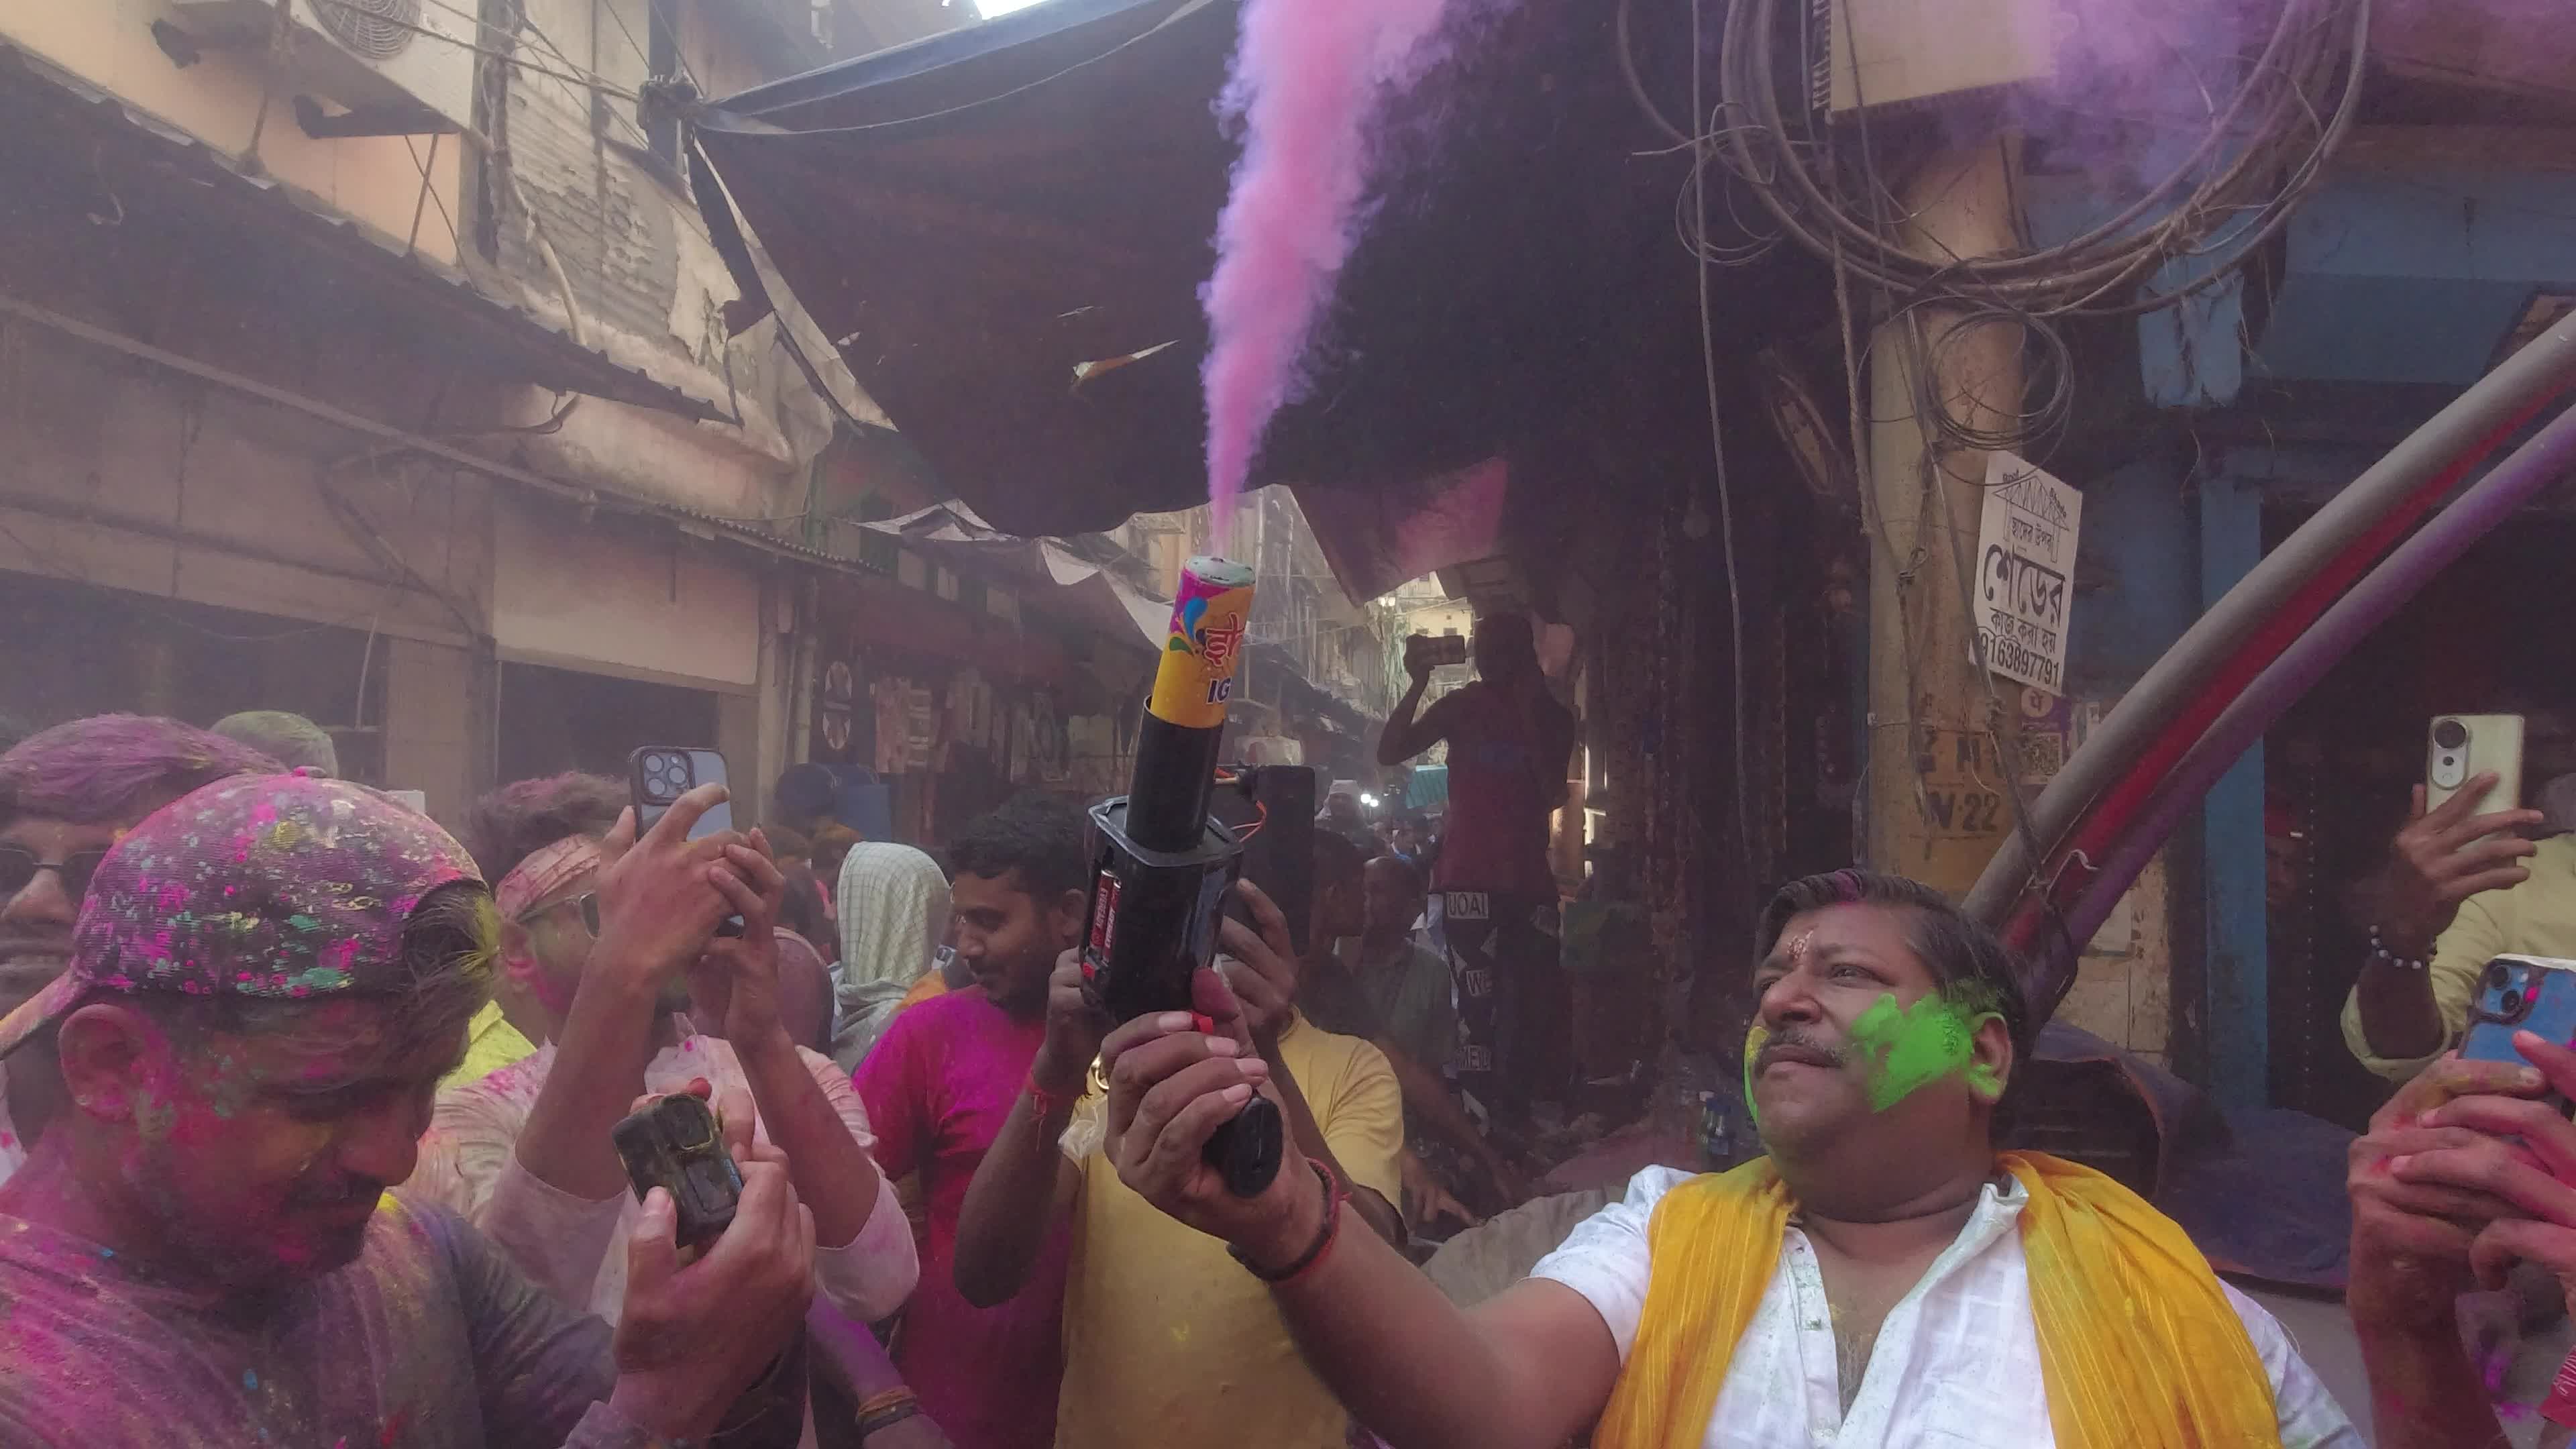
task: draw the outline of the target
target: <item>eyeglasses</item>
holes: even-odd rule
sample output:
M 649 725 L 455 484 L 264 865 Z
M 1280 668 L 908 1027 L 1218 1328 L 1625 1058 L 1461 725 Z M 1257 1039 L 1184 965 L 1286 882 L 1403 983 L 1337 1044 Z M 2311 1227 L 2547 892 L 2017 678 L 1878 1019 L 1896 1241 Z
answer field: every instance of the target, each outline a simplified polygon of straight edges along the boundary
M 597 892 L 587 892 L 578 896 L 564 899 L 523 913 L 516 918 L 519 924 L 527 925 L 544 916 L 568 907 L 577 907 L 581 922 L 586 932 L 595 940 L 600 936 L 602 927 Z
M 92 880 L 108 852 L 105 848 L 71 852 L 59 861 L 45 861 L 30 850 L 17 845 L 0 845 L 0 899 L 14 896 L 31 884 L 40 871 L 56 871 L 65 894 L 76 902 L 85 897 Z

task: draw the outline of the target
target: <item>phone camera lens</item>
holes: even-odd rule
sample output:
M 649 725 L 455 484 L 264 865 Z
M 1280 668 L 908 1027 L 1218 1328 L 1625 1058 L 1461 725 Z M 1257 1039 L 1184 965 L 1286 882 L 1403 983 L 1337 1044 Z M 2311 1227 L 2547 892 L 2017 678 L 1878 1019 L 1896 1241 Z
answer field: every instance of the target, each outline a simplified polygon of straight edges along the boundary
M 2437 745 L 2446 750 L 2457 750 L 2466 744 L 2468 737 L 2467 729 L 2458 720 L 2445 718 L 2434 726 L 2434 740 Z
M 2488 988 L 2500 990 L 2512 984 L 2513 974 L 2510 968 L 2501 963 L 2490 964 L 2486 974 Z
M 2499 1003 L 2502 1012 L 2509 1017 L 2517 1015 L 2522 1009 L 2524 1002 L 2523 993 L 2518 990 L 2508 990 L 2503 993 Z
M 673 797 L 680 793 L 684 774 L 681 761 L 676 757 L 665 754 L 652 754 L 645 759 L 644 766 L 647 786 L 662 797 Z

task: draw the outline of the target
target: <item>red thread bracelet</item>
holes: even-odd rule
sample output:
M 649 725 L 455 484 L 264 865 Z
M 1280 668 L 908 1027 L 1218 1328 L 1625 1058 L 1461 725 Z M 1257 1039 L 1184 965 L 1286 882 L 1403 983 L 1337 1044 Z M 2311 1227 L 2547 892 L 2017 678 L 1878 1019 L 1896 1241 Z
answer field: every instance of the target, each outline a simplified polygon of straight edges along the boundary
M 1077 1098 L 1078 1094 L 1056 1093 L 1042 1086 L 1036 1078 L 1033 1069 L 1025 1080 L 1024 1090 L 1031 1099 L 1037 1118 L 1042 1122 Z
M 1281 1288 L 1308 1275 L 1324 1261 L 1337 1240 L 1348 1191 L 1331 1171 L 1320 1162 L 1308 1159 L 1325 1193 L 1325 1218 L 1316 1239 L 1301 1256 L 1285 1268 L 1274 1272 L 1257 1265 L 1237 1246 L 1229 1244 L 1228 1251 L 1240 1265 L 1273 1289 Z

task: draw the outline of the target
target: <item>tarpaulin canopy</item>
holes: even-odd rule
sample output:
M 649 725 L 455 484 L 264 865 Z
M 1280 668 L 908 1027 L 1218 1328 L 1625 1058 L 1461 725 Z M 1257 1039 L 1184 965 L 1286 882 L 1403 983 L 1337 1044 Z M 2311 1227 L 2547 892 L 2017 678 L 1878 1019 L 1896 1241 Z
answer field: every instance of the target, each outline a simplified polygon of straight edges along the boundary
M 861 524 L 861 528 L 898 536 L 930 553 L 966 562 L 1032 589 L 1030 603 L 1052 612 L 1081 618 L 1115 639 L 1132 641 L 1158 653 L 1168 638 L 1171 602 L 1148 595 L 1053 540 L 1021 538 L 994 530 L 964 504 L 934 505 L 898 518 Z
M 725 99 L 699 121 L 698 144 L 729 204 L 708 207 L 722 244 L 739 218 L 860 381 L 957 494 L 998 526 L 1026 535 L 1097 531 L 1136 511 L 1184 507 L 1205 497 L 1199 372 L 1208 336 L 1198 297 L 1237 145 L 1214 113 L 1236 36 L 1235 0 L 1051 0 L 1011 15 Z M 1672 235 L 1672 198 L 1683 174 L 1624 87 L 1612 49 L 1612 7 L 1583 0 L 1526 0 L 1492 9 L 1415 92 L 1392 103 L 1382 145 L 1384 199 L 1355 251 L 1310 361 L 1312 388 L 1273 428 L 1254 480 L 1374 493 L 1364 527 L 1318 526 L 1360 572 L 1381 575 L 1444 551 L 1417 539 L 1385 558 L 1365 558 L 1388 520 L 1430 509 L 1463 478 L 1541 487 L 1523 461 L 1567 449 L 1546 436 L 1584 427 L 1587 401 L 1635 386 L 1638 356 L 1697 358 L 1690 275 Z M 1485 499 L 1471 532 L 1490 534 L 1501 503 Z

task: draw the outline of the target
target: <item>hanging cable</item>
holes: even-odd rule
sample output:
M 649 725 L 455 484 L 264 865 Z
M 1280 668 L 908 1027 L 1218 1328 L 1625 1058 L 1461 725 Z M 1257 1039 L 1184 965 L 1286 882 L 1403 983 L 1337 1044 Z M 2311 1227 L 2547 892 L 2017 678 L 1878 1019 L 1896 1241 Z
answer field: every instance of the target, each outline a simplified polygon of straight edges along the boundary
M 1863 163 L 1871 127 L 1857 123 L 1842 135 L 1822 134 L 1802 106 L 1794 122 L 1783 104 L 1772 40 L 1781 32 L 1782 0 L 1734 0 L 1719 55 L 1723 125 L 1691 141 L 1720 148 L 1729 168 L 1760 200 L 1784 235 L 1819 257 L 1840 255 L 1857 276 L 1902 298 L 1945 297 L 2035 317 L 2136 315 L 2166 307 L 2226 281 L 2284 227 L 2354 123 L 2366 64 L 2370 0 L 2280 0 L 2279 18 L 2241 80 L 2181 160 L 2104 220 L 2065 242 L 1974 258 L 1923 255 L 1878 223 L 1864 197 L 1880 189 L 1874 172 Z M 2151 285 L 2169 263 L 2199 261 L 2191 276 L 2167 288 Z M 1639 86 L 1638 96 L 1658 125 L 1662 120 Z

